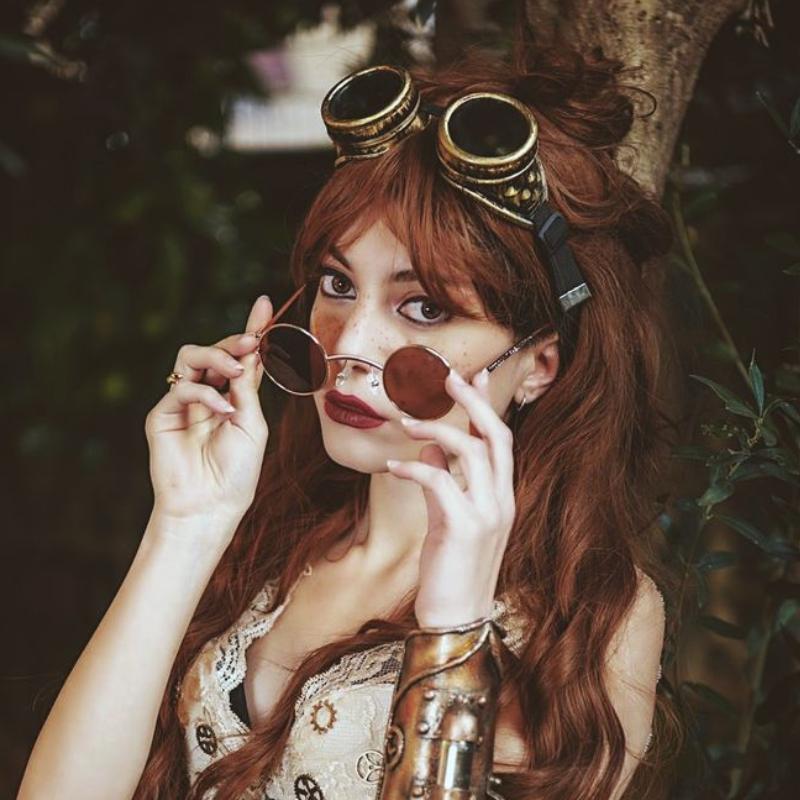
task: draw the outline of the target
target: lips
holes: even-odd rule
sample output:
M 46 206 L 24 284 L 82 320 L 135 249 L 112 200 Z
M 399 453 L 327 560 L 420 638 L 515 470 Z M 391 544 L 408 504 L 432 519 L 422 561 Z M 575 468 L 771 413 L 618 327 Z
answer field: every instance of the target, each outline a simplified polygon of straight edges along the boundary
M 353 395 L 346 395 L 336 390 L 332 390 L 326 393 L 325 400 L 346 409 L 355 411 L 361 414 L 385 421 L 386 418 L 381 415 L 365 402 Z

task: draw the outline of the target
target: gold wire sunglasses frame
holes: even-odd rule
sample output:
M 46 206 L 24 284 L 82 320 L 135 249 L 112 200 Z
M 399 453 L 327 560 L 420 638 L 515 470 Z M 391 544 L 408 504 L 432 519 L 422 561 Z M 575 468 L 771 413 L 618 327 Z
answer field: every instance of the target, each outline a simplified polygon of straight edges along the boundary
M 283 305 L 264 328 L 254 334 L 259 341 L 259 354 L 264 371 L 272 383 L 287 393 L 298 396 L 310 396 L 325 386 L 330 378 L 329 362 L 336 361 L 363 363 L 381 375 L 385 395 L 395 407 L 404 414 L 419 419 L 437 419 L 449 412 L 455 402 L 445 389 L 445 381 L 451 369 L 450 363 L 441 353 L 425 345 L 405 345 L 392 352 L 383 365 L 371 359 L 355 354 L 328 354 L 319 339 L 306 328 L 294 324 L 276 322 L 306 289 L 309 284 L 303 284 Z M 270 340 L 269 333 L 280 330 L 297 332 L 298 336 L 306 338 L 311 349 L 309 353 L 315 352 L 318 356 L 315 361 L 310 354 L 308 375 L 304 379 L 308 384 L 308 390 L 288 386 L 284 377 L 274 374 L 273 357 L 299 375 L 298 364 L 293 364 L 290 350 Z M 514 344 L 485 367 L 490 374 L 509 358 L 532 343 L 540 332 L 551 326 L 544 325 Z M 372 388 L 377 389 L 377 382 L 372 382 Z

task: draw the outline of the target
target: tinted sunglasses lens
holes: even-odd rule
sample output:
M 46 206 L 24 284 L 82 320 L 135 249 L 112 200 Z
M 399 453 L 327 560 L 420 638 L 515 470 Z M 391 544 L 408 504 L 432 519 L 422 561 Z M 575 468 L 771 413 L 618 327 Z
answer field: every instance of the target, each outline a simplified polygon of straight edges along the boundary
M 404 83 L 402 77 L 394 71 L 380 70 L 356 77 L 345 86 L 331 99 L 330 112 L 334 118 L 342 121 L 349 120 L 358 120 L 373 116 L 387 108 L 402 92 Z
M 454 402 L 445 389 L 445 380 L 450 370 L 443 360 L 423 347 L 409 345 L 394 352 L 384 366 L 383 381 L 387 396 L 404 412 L 417 419 L 436 419 L 447 413 L 452 407 Z
M 451 139 L 462 150 L 472 155 L 482 157 L 502 157 L 519 150 L 525 143 L 530 134 L 530 124 L 515 107 L 506 102 L 491 98 L 474 98 L 455 110 L 449 120 L 448 129 Z
M 312 393 L 323 386 L 327 375 L 325 354 L 322 349 L 308 333 L 298 328 L 276 325 L 268 330 L 261 339 L 259 352 L 266 374 L 278 385 L 290 393 L 303 394 Z

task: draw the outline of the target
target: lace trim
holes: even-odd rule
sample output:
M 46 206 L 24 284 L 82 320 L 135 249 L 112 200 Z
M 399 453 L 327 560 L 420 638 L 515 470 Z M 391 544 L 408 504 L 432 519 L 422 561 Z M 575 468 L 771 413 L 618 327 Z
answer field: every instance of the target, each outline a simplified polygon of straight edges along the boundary
M 330 689 L 352 688 L 371 685 L 386 684 L 394 684 L 401 669 L 405 647 L 404 641 L 393 641 L 359 652 L 345 654 L 326 670 L 309 678 L 301 689 L 294 707 L 296 716 L 300 716 L 304 707 L 312 700 Z M 513 617 L 514 613 L 509 603 L 495 598 L 491 616 L 498 621 L 506 632 L 505 643 L 516 655 L 520 653 L 523 637 L 523 628 Z
M 304 570 L 289 590 L 283 602 L 275 608 L 271 609 L 278 586 L 278 579 L 272 579 L 265 584 L 238 623 L 229 632 L 226 638 L 227 645 L 221 642 L 218 646 L 219 655 L 214 665 L 214 672 L 221 695 L 225 698 L 225 705 L 230 717 L 239 733 L 248 733 L 251 729 L 235 713 L 230 702 L 230 690 L 243 682 L 247 670 L 246 651 L 253 642 L 267 633 L 288 604 L 295 589 L 302 577 L 312 574 L 310 564 Z

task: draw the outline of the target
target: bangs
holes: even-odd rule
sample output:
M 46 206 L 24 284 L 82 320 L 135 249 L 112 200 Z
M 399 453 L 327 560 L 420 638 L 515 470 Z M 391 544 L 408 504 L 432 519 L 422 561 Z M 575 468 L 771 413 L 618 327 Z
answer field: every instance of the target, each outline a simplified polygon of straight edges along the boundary
M 529 232 L 503 220 L 449 184 L 440 176 L 432 137 L 425 131 L 403 140 L 382 156 L 347 163 L 336 169 L 318 194 L 307 216 L 292 257 L 296 280 L 308 282 L 318 271 L 321 260 L 335 246 L 344 249 L 358 239 L 372 224 L 381 221 L 404 246 L 420 283 L 433 300 L 447 312 L 475 319 L 488 318 L 513 328 L 518 311 L 506 298 L 519 297 L 526 280 L 512 268 L 496 231 L 498 226 L 513 239 Z

